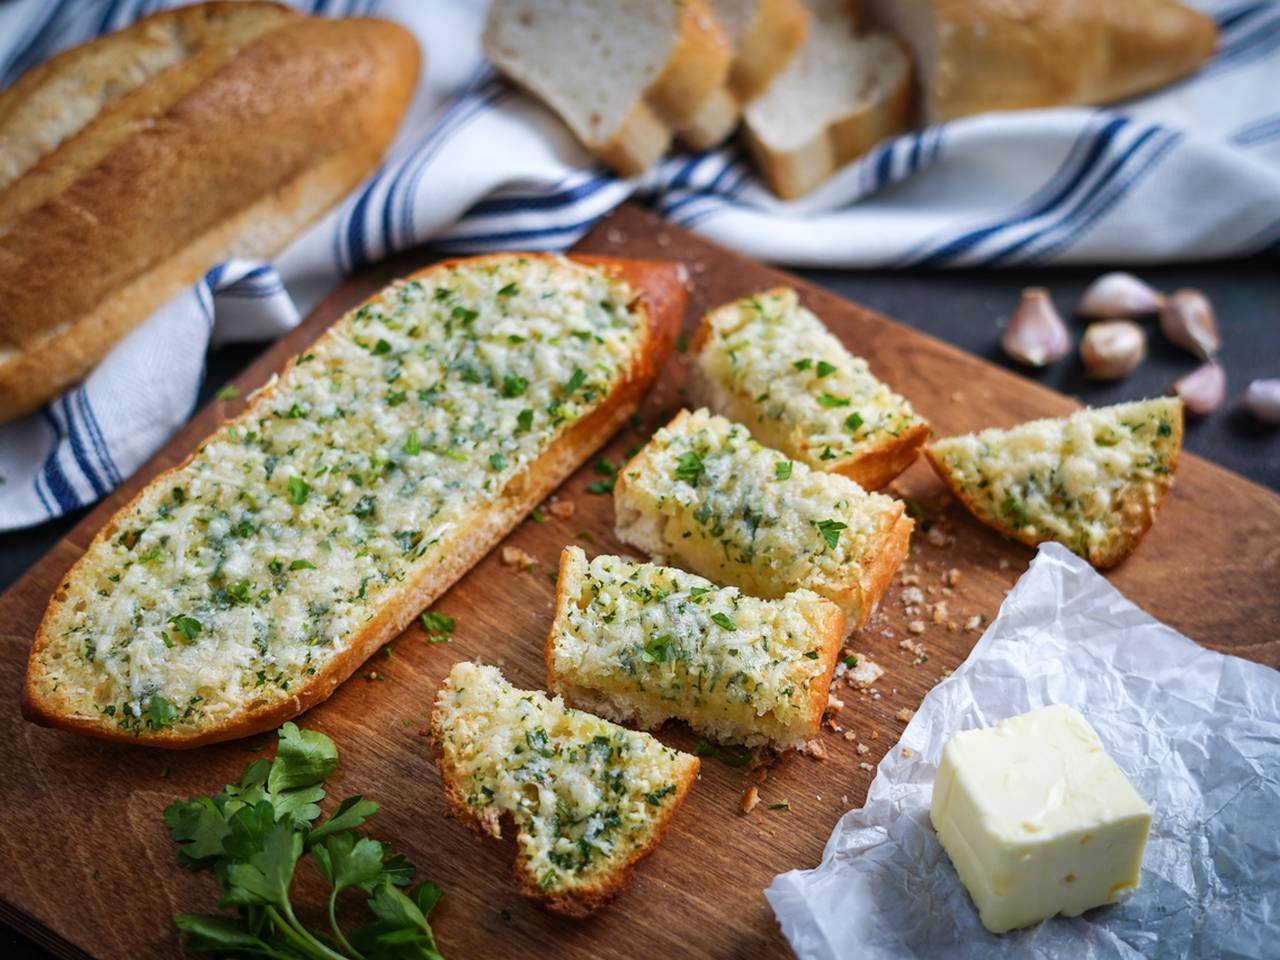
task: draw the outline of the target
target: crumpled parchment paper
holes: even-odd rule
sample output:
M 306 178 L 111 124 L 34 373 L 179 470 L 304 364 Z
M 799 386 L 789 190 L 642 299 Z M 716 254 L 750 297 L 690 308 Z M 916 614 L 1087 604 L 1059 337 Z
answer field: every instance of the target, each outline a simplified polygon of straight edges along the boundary
M 845 813 L 833 831 L 819 867 L 780 874 L 764 892 L 793 948 L 802 960 L 905 957 L 987 958 L 1280 957 L 1280 671 L 1203 648 L 1141 611 L 1080 559 L 1056 544 L 1045 544 L 963 666 L 929 693 L 897 744 L 881 762 L 863 808 Z M 928 812 L 935 769 L 950 735 L 1054 703 L 1075 706 L 1095 727 L 1109 752 L 1155 812 L 1138 890 L 1128 901 L 999 936 L 987 933 L 930 823 Z

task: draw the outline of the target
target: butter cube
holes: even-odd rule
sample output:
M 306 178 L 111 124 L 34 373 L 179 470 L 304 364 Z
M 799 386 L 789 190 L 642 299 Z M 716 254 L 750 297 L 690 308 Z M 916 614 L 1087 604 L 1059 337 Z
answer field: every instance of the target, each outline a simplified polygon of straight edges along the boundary
M 1058 913 L 1074 917 L 1088 909 L 1123 899 L 1135 890 L 1153 812 L 1107 753 L 1093 728 L 1075 709 L 1053 705 L 1005 720 L 991 728 L 959 732 L 946 744 L 932 792 L 931 819 L 942 843 L 978 909 L 984 926 L 995 934 L 1033 924 Z

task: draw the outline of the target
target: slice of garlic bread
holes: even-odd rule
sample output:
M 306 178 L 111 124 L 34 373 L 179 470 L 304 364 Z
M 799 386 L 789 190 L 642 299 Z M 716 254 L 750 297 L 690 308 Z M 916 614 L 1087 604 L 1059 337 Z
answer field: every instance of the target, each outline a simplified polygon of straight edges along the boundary
M 513 688 L 495 668 L 465 661 L 455 665 L 437 693 L 432 718 L 432 736 L 449 813 L 476 830 L 500 838 L 502 817 L 510 816 L 517 829 L 516 878 L 521 892 L 559 913 L 581 917 L 602 906 L 623 888 L 634 865 L 654 848 L 698 773 L 699 759 L 669 748 L 653 737 L 565 706 L 561 698 Z
M 882 488 L 914 462 L 931 429 L 906 400 L 873 375 L 864 359 L 852 355 L 812 312 L 801 305 L 795 289 L 780 287 L 718 307 L 705 315 L 694 343 L 696 354 L 693 383 L 696 397 L 713 411 L 748 426 L 756 440 L 781 451 L 815 469 L 842 474 L 871 490 Z
M 755 441 L 747 428 L 702 409 L 682 412 L 653 438 L 618 474 L 614 495 L 617 535 L 624 541 L 720 583 L 734 585 L 755 596 L 777 599 L 798 588 L 806 588 L 836 603 L 844 613 L 846 633 L 864 625 L 907 552 L 912 521 L 905 516 L 903 503 L 881 494 L 868 493 L 845 476 L 817 471 Z
M 1159 398 L 1094 409 L 1086 408 L 1066 418 L 1031 421 L 1007 430 L 990 429 L 967 435 L 942 439 L 925 447 L 928 460 L 953 493 L 980 521 L 1031 546 L 1049 540 L 1057 541 L 1100 568 L 1112 567 L 1131 553 L 1151 525 L 1163 495 L 1172 485 L 1183 434 L 1183 403 L 1175 398 Z
M 168 747 L 188 747 L 271 729 L 324 698 L 474 563 L 628 418 L 657 372 L 683 309 L 680 273 L 676 266 L 619 260 L 581 261 L 546 255 L 499 255 L 441 263 L 387 289 L 342 318 L 255 397 L 241 415 L 204 441 L 185 463 L 161 475 L 113 517 L 64 579 L 48 608 L 30 654 L 23 705 L 27 718 L 93 735 Z
M 618 721 L 655 728 L 670 718 L 686 721 L 695 731 L 722 742 L 797 748 L 817 736 L 843 634 L 843 614 L 836 605 L 807 590 L 797 590 L 778 600 L 757 599 L 677 569 L 604 555 L 589 560 L 579 547 L 568 547 L 562 553 L 557 586 L 557 609 L 547 642 L 548 688 L 575 705 Z

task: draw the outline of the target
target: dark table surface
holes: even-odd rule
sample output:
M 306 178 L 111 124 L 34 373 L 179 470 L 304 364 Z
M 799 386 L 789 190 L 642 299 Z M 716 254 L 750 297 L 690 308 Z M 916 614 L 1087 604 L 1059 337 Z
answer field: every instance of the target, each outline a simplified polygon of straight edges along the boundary
M 1043 371 L 1031 371 L 1006 359 L 998 347 L 999 332 L 1024 286 L 1046 286 L 1077 339 L 1084 326 L 1069 317 L 1083 290 L 1102 271 L 1097 268 L 1037 268 L 1006 271 L 916 272 L 805 270 L 795 272 L 822 286 L 980 356 L 1009 367 L 1093 406 L 1166 393 L 1171 382 L 1196 366 L 1196 359 L 1165 341 L 1154 323 L 1148 324 L 1149 352 L 1145 363 L 1127 379 L 1116 382 L 1090 381 L 1074 353 Z M 1272 489 L 1280 491 L 1280 428 L 1263 426 L 1239 407 L 1240 396 L 1251 379 L 1280 376 L 1280 269 L 1273 259 L 1224 263 L 1132 268 L 1133 272 L 1164 291 L 1193 286 L 1206 293 L 1215 306 L 1223 341 L 1221 360 L 1228 377 L 1228 399 L 1221 409 L 1207 418 L 1190 418 L 1184 444 L 1190 451 Z M 79 520 L 83 510 L 31 530 L 0 535 L 0 589 L 7 588 Z M 211 354 L 200 401 L 201 405 L 257 355 L 264 343 L 226 346 Z M 17 959 L 50 956 L 14 932 L 0 927 L 0 953 Z

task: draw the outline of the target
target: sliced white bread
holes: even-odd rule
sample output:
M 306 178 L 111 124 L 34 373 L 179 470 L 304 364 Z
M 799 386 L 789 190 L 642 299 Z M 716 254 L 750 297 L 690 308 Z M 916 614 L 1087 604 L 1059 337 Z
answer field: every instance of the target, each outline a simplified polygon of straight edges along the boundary
M 666 747 L 654 737 L 565 706 L 560 698 L 514 688 L 494 667 L 464 662 L 456 664 L 437 693 L 432 718 L 432 736 L 449 813 L 479 832 L 500 838 L 503 817 L 510 817 L 517 830 L 516 880 L 522 893 L 565 915 L 584 917 L 621 891 L 634 865 L 654 848 L 696 777 L 700 764 L 698 758 Z
M 1053 539 L 1102 569 L 1116 565 L 1133 551 L 1151 525 L 1162 498 L 1173 483 L 1183 432 L 1182 401 L 1166 397 L 1094 409 L 1086 408 L 1066 418 L 1036 420 L 1006 430 L 990 429 L 967 435 L 942 439 L 924 448 L 930 462 L 955 496 L 982 522 L 1029 545 Z
M 681 273 L 670 264 L 507 254 L 444 262 L 396 283 L 339 320 L 183 463 L 160 475 L 111 519 L 60 583 L 35 637 L 28 664 L 22 711 L 31 720 L 109 739 L 177 749 L 273 729 L 323 699 L 491 548 L 628 417 L 657 373 L 682 311 Z
M 659 0 L 633 4 L 620 0 L 495 0 L 490 10 L 484 37 L 485 54 L 498 69 L 542 100 L 561 117 L 582 144 L 625 177 L 647 171 L 665 152 L 675 131 L 689 126 L 726 83 L 732 53 L 705 0 Z
M 776 599 L 803 587 L 831 600 L 844 612 L 846 633 L 864 625 L 906 554 L 913 524 L 900 501 L 878 493 L 868 493 L 845 476 L 817 471 L 755 441 L 747 428 L 704 410 L 678 413 L 618 474 L 613 494 L 618 538 L 668 562 L 720 583 L 736 586 L 753 596 Z
M 1110 102 L 1155 89 L 1194 71 L 1213 53 L 1218 38 L 1212 18 L 1173 0 L 995 0 L 862 0 L 868 20 L 893 32 L 912 52 L 920 78 L 920 108 L 925 122 L 936 122 L 985 111 Z
M 670 718 L 684 721 L 699 733 L 722 742 L 800 749 L 817 735 L 828 699 L 828 688 L 844 635 L 842 611 L 833 603 L 808 590 L 796 590 L 777 600 L 756 599 L 682 570 L 608 555 L 588 559 L 579 547 L 568 547 L 562 553 L 557 584 L 556 614 L 547 641 L 548 688 L 574 705 L 620 722 L 655 728 Z
M 810 20 L 802 0 L 711 0 L 712 10 L 732 49 L 733 55 L 727 83 L 712 96 L 691 123 L 681 130 L 682 139 L 696 149 L 708 149 L 721 143 L 736 127 L 743 107 L 762 93 L 772 79 L 786 67 L 803 42 Z
M 910 404 L 875 376 L 864 359 L 852 355 L 812 312 L 801 305 L 795 289 L 780 287 L 715 308 L 704 316 L 694 343 L 693 396 L 715 412 L 747 425 L 756 439 L 803 462 L 814 469 L 843 474 L 868 489 L 880 489 L 914 462 L 931 429 L 913 410 Z
M 787 67 L 743 113 L 747 142 L 772 190 L 782 199 L 793 199 L 814 190 L 841 167 L 860 156 L 882 139 L 907 129 L 911 118 L 912 72 L 910 61 L 897 41 L 886 34 L 858 35 L 848 0 L 807 0 L 812 20 L 803 45 Z

